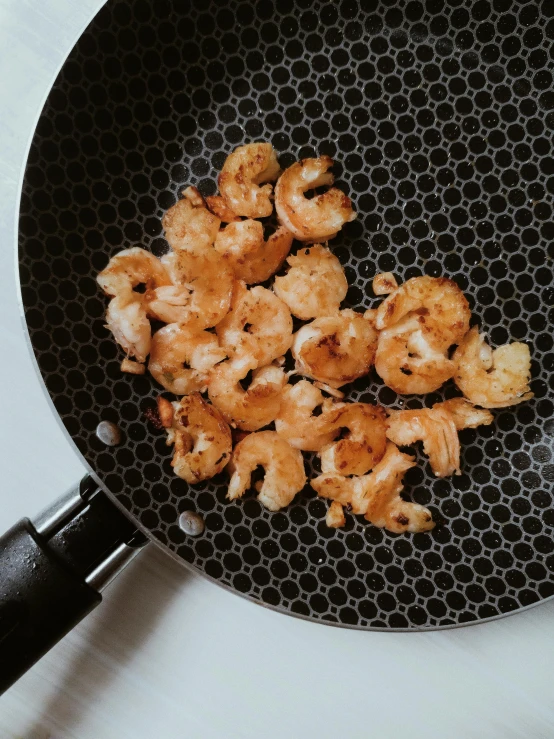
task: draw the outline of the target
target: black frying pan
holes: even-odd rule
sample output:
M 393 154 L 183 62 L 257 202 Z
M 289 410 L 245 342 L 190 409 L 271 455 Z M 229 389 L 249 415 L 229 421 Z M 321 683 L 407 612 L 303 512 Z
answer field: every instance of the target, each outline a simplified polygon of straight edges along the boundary
M 368 629 L 411 630 L 447 627 L 491 619 L 529 606 L 554 595 L 552 366 L 554 358 L 550 308 L 554 303 L 552 264 L 554 171 L 554 5 L 552 1 L 480 0 L 346 0 L 339 2 L 276 0 L 238 3 L 215 0 L 203 2 L 109 2 L 82 36 L 55 83 L 36 129 L 22 191 L 19 254 L 22 297 L 30 338 L 42 377 L 58 414 L 96 482 L 52 516 L 15 529 L 2 543 L 14 569 L 3 568 L 6 595 L 0 612 L 0 668 L 6 685 L 101 599 L 98 590 L 135 550 L 143 533 L 180 560 L 223 585 L 275 609 L 321 622 Z M 284 167 L 298 158 L 323 153 L 334 156 L 340 186 L 351 195 L 359 215 L 332 244 L 351 284 L 345 306 L 363 310 L 376 304 L 370 280 L 377 271 L 394 271 L 400 281 L 421 274 L 452 276 L 468 296 L 475 316 L 489 331 L 494 346 L 514 339 L 529 342 L 533 359 L 533 401 L 497 412 L 494 425 L 462 432 L 463 475 L 445 480 L 435 480 L 423 455 L 407 476 L 407 496 L 430 507 L 439 524 L 431 533 L 396 536 L 351 518 L 346 528 L 335 532 L 324 525 L 326 506 L 308 487 L 287 510 L 271 515 L 252 498 L 229 504 L 224 476 L 192 488 L 173 476 L 164 435 L 147 420 L 160 389 L 151 378 L 120 374 L 121 354 L 104 326 L 105 301 L 94 278 L 116 251 L 138 243 L 161 255 L 166 249 L 159 218 L 189 183 L 211 194 L 224 159 L 236 145 L 253 140 L 271 140 Z M 373 375 L 353 383 L 348 397 L 395 407 L 417 407 L 454 394 L 451 384 L 433 396 L 399 398 Z M 42 592 L 14 548 L 27 553 L 30 546 L 53 585 Z M 123 439 L 109 447 L 95 435 L 100 421 L 117 424 Z M 206 530 L 200 531 L 191 510 L 202 517 Z M 13 583 L 24 575 L 29 591 Z

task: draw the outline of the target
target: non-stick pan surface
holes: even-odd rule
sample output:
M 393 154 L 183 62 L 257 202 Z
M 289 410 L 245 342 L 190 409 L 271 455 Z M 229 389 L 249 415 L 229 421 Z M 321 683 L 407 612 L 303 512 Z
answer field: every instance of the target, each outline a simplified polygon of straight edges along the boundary
M 262 603 L 323 622 L 368 628 L 413 629 L 458 625 L 515 611 L 554 594 L 553 407 L 552 269 L 554 170 L 554 2 L 413 0 L 206 2 L 124 1 L 107 3 L 71 52 L 47 100 L 30 152 L 21 201 L 20 270 L 23 301 L 32 344 L 48 391 L 68 433 L 105 488 L 163 547 L 208 576 Z M 121 374 L 121 354 L 104 325 L 105 301 L 94 278 L 118 250 L 140 243 L 158 255 L 166 250 L 159 219 L 185 185 L 196 184 L 204 194 L 214 192 L 217 171 L 234 146 L 253 140 L 271 140 L 285 166 L 300 157 L 323 153 L 336 157 L 340 185 L 350 194 L 360 215 L 332 243 L 350 282 L 346 306 L 361 310 L 376 305 L 370 280 L 377 271 L 394 271 L 400 281 L 420 274 L 451 276 L 468 295 L 474 313 L 497 345 L 514 340 L 529 342 L 533 359 L 533 401 L 495 413 L 495 425 L 462 432 L 462 476 L 435 480 L 423 455 L 407 476 L 407 496 L 430 507 L 439 525 L 428 534 L 395 536 L 352 518 L 343 531 L 325 527 L 326 504 L 307 488 L 288 509 L 272 515 L 252 499 L 226 503 L 225 475 L 193 488 L 173 475 L 164 436 L 144 416 L 161 390 L 152 379 Z M 374 375 L 353 384 L 349 398 L 411 409 L 453 395 L 451 384 L 433 396 L 399 398 Z M 122 445 L 108 449 L 96 438 L 94 429 L 102 418 L 117 423 L 125 433 Z M 204 515 L 207 530 L 200 538 L 188 538 L 178 525 L 179 514 L 191 508 Z

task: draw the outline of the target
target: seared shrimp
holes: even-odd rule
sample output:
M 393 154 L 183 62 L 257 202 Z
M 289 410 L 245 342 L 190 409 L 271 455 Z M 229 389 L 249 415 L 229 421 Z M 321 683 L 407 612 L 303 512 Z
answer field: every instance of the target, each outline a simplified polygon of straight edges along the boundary
M 260 218 L 270 216 L 273 210 L 270 198 L 273 189 L 270 184 L 260 185 L 277 179 L 280 169 L 274 149 L 269 143 L 252 143 L 237 148 L 226 159 L 218 180 L 221 194 L 229 210 L 239 216 L 245 216 L 249 218 Z
M 251 475 L 258 466 L 263 466 L 265 474 L 263 481 L 258 488 L 258 499 L 269 511 L 277 511 L 291 503 L 296 494 L 305 486 L 306 478 L 302 453 L 292 447 L 274 431 L 262 431 L 247 436 L 235 446 L 229 466 L 231 477 L 227 496 L 231 501 L 240 498 L 251 485 Z
M 136 357 L 139 363 L 144 362 L 151 348 L 151 327 L 148 319 L 145 295 L 132 290 L 143 283 L 149 291 L 171 283 L 170 277 L 161 263 L 153 254 L 137 246 L 125 250 L 112 257 L 107 266 L 97 277 L 97 281 L 105 293 L 113 297 L 108 307 L 106 316 L 108 329 L 112 332 L 115 340 L 129 356 Z
M 375 467 L 384 455 L 386 446 L 386 429 L 385 412 L 381 407 L 363 403 L 337 403 L 327 412 L 323 413 L 320 419 L 324 426 L 329 426 L 337 431 L 347 428 L 347 432 L 340 440 L 330 443 L 321 449 L 320 454 L 322 472 L 346 476 L 351 475 L 363 475 Z
M 389 418 L 387 424 L 387 437 L 399 446 L 410 445 L 417 441 L 423 441 L 423 449 L 436 476 L 443 477 L 461 473 L 460 468 L 460 445 L 457 431 L 466 428 L 474 428 L 479 425 L 489 425 L 494 419 L 488 411 L 476 409 L 464 400 L 457 398 L 452 400 L 435 404 L 432 409 L 426 408 L 417 410 L 389 411 Z
M 148 290 L 171 284 L 170 277 L 159 259 L 145 249 L 138 247 L 134 247 L 122 251 L 112 257 L 104 270 L 99 273 L 97 281 L 106 294 L 112 296 L 125 295 L 139 285 L 145 285 Z
M 372 286 L 374 294 L 378 296 L 383 295 L 388 295 L 398 288 L 398 284 L 393 274 L 389 272 L 385 273 L 378 273 L 373 279 Z
M 292 345 L 292 320 L 288 307 L 269 290 L 260 286 L 247 289 L 243 282 L 236 281 L 230 311 L 216 327 L 216 331 L 222 346 L 230 357 L 247 355 L 255 359 L 259 366 L 265 365 L 284 354 Z
M 533 393 L 529 391 L 530 371 L 530 354 L 528 345 L 518 342 L 501 346 L 493 351 L 486 342 L 486 335 L 480 334 L 478 328 L 474 327 L 467 334 L 455 352 L 453 357 L 456 367 L 454 378 L 456 385 L 471 402 L 487 408 L 502 408 L 520 403 L 533 397 Z
M 274 291 L 289 307 L 293 315 L 303 320 L 319 317 L 329 316 L 337 312 L 342 301 L 347 296 L 348 284 L 342 266 L 337 258 L 330 251 L 319 244 L 315 244 L 310 248 L 302 249 L 294 256 L 288 257 L 287 262 L 291 268 L 285 276 L 276 277 L 274 283 Z
M 282 174 L 277 183 L 275 193 L 275 205 L 280 222 L 299 240 L 308 242 L 325 241 L 335 236 L 344 224 L 355 219 L 356 215 L 352 208 L 351 201 L 343 192 L 333 187 L 323 194 L 317 195 L 310 200 L 303 196 L 307 190 L 333 185 L 334 177 L 328 170 L 333 164 L 333 160 L 325 155 L 315 159 L 305 159 L 295 163 Z
M 219 218 L 221 222 L 228 223 L 235 222 L 240 222 L 241 218 L 234 213 L 228 206 L 226 202 L 222 196 L 209 196 L 205 198 L 206 204 L 210 211 Z
M 208 387 L 209 398 L 222 413 L 225 419 L 234 426 L 247 431 L 255 431 L 275 420 L 280 408 L 282 390 L 286 383 L 286 376 L 282 369 L 273 365 L 257 369 L 258 362 L 248 355 L 218 364 L 212 372 Z M 251 370 L 255 370 L 252 375 L 252 381 L 246 392 L 240 383 Z
M 323 422 L 324 414 L 314 416 L 313 411 L 324 404 L 324 398 L 321 392 L 316 387 L 306 380 L 302 380 L 294 385 L 288 385 L 283 390 L 281 406 L 279 413 L 275 420 L 275 426 L 277 433 L 285 439 L 292 447 L 306 451 L 318 451 L 331 442 L 339 434 L 340 427 L 334 427 Z
M 167 254 L 161 260 L 173 282 L 173 286 L 163 287 L 146 293 L 149 313 L 160 320 L 169 323 L 181 323 L 192 329 L 199 330 L 215 326 L 227 313 L 230 307 L 234 281 L 234 275 L 225 260 L 210 246 L 203 252 L 194 252 L 184 251 Z
M 194 484 L 212 477 L 223 470 L 230 458 L 232 449 L 231 430 L 217 410 L 205 401 L 199 393 L 193 393 L 172 404 L 161 396 L 158 400 L 159 415 L 167 430 L 167 445 L 174 445 L 174 454 L 172 465 L 176 474 L 190 484 Z
M 195 391 L 204 391 L 207 386 L 209 371 L 219 362 L 226 358 L 226 352 L 220 347 L 216 336 L 205 331 L 198 332 L 192 331 L 179 324 L 170 324 L 157 331 L 152 338 L 151 354 L 149 364 L 149 370 L 153 377 L 167 390 L 177 395 L 186 395 Z
M 206 208 L 206 204 L 196 187 L 189 187 L 182 192 L 184 198 L 180 200 L 166 212 L 162 219 L 162 223 L 167 241 L 175 251 L 201 251 L 213 245 L 220 226 L 220 219 Z
M 402 479 L 406 471 L 415 465 L 414 458 L 409 455 L 401 453 L 394 444 L 388 442 L 384 456 L 371 473 L 365 476 L 348 478 L 337 475 L 323 474 L 311 481 L 311 485 L 317 492 L 319 496 L 336 501 L 342 505 L 349 506 L 354 514 L 363 515 L 374 525 L 395 533 L 411 532 L 416 533 L 431 530 L 434 526 L 430 511 L 421 505 L 405 501 L 399 496 L 403 488 Z
M 364 375 L 369 371 L 374 359 L 378 335 L 371 320 L 352 310 L 346 309 L 331 317 L 319 318 L 301 328 L 293 337 L 292 353 L 296 361 L 296 368 L 299 373 L 325 383 L 333 388 L 337 388 Z
M 292 245 L 293 237 L 285 228 L 281 227 L 266 240 L 264 240 L 263 227 L 261 222 L 252 220 L 246 220 L 238 222 L 233 222 L 220 231 L 215 242 L 215 249 L 229 261 L 237 278 L 248 284 L 254 284 L 266 281 L 280 268 Z

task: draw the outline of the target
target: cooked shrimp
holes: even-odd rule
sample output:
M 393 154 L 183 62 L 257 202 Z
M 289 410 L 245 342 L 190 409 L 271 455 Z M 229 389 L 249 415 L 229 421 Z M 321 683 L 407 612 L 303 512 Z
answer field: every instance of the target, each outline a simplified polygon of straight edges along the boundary
M 170 324 L 157 331 L 153 336 L 149 366 L 149 370 L 153 377 L 167 390 L 177 395 L 186 395 L 195 391 L 204 391 L 207 386 L 209 371 L 219 362 L 226 358 L 226 352 L 220 347 L 216 336 L 205 331 L 196 333 L 179 324 Z
M 533 393 L 529 391 L 530 373 L 531 369 L 529 347 L 525 344 L 518 342 L 501 346 L 493 351 L 486 342 L 486 334 L 479 334 L 478 328 L 474 327 L 468 333 L 458 347 L 453 357 L 456 367 L 454 378 L 456 385 L 471 402 L 487 408 L 502 408 L 520 403 L 533 397 Z
M 339 528 L 344 527 L 346 523 L 346 519 L 344 514 L 344 510 L 342 505 L 336 501 L 332 501 L 326 515 L 326 525 L 331 528 Z
M 275 191 L 275 205 L 280 222 L 299 240 L 308 242 L 325 241 L 334 237 L 344 224 L 355 219 L 356 215 L 352 208 L 351 201 L 343 192 L 333 187 L 323 194 L 317 195 L 310 200 L 303 196 L 307 190 L 333 185 L 334 177 L 328 170 L 333 164 L 333 160 L 325 155 L 315 159 L 305 159 L 295 163 L 282 174 L 277 183 Z
M 252 143 L 237 148 L 227 158 L 218 179 L 221 194 L 229 210 L 239 216 L 245 216 L 249 218 L 260 218 L 270 216 L 273 210 L 272 204 L 270 199 L 273 189 L 270 184 L 260 185 L 277 179 L 280 169 L 274 149 L 269 143 Z
M 377 309 L 376 327 L 379 331 L 390 328 L 406 316 L 414 313 L 424 320 L 423 323 L 432 325 L 436 329 L 435 334 L 439 332 L 442 342 L 440 346 L 446 348 L 459 342 L 468 330 L 471 315 L 468 302 L 458 285 L 450 279 L 421 276 L 410 279 L 391 293 Z
M 448 349 L 440 330 L 426 320 L 426 316 L 408 315 L 399 322 L 380 332 L 375 357 L 375 369 L 386 385 L 399 394 L 423 394 L 437 390 L 441 385 L 453 376 L 455 369 L 454 362 L 448 358 Z
M 279 413 L 275 420 L 275 429 L 292 447 L 306 451 L 318 451 L 331 442 L 338 435 L 340 427 L 333 427 L 329 424 L 323 424 L 324 414 L 313 416 L 313 410 L 324 405 L 324 397 L 320 391 L 306 380 L 302 380 L 294 385 L 288 385 L 283 389 L 281 407 Z
M 337 258 L 330 251 L 319 244 L 315 244 L 310 248 L 302 249 L 294 256 L 288 257 L 287 262 L 290 268 L 286 275 L 276 277 L 274 283 L 274 291 L 289 307 L 293 315 L 303 320 L 319 317 L 329 316 L 338 312 L 340 304 L 347 294 L 348 284 L 342 266 Z
M 113 335 L 114 339 L 124 350 L 128 356 L 135 357 L 139 363 L 143 363 L 150 352 L 152 339 L 151 328 L 141 295 L 129 290 L 113 298 L 109 303 L 106 314 L 106 326 Z
M 206 204 L 210 211 L 219 218 L 221 222 L 228 223 L 241 221 L 240 217 L 235 214 L 228 206 L 222 196 L 209 196 L 205 198 Z
M 217 409 L 206 402 L 199 393 L 193 393 L 172 404 L 164 398 L 158 398 L 159 415 L 167 428 L 167 445 L 174 445 L 174 454 L 172 465 L 176 474 L 190 484 L 194 484 L 212 477 L 223 470 L 230 458 L 232 449 L 231 430 Z M 166 420 L 169 415 L 167 406 L 172 406 L 173 413 L 169 425 Z
M 328 411 L 323 413 L 320 417 L 322 424 L 338 431 L 342 429 L 348 430 L 344 437 L 323 447 L 320 452 L 322 473 L 332 473 L 345 476 L 352 475 L 363 475 L 375 467 L 384 455 L 386 446 L 386 420 L 385 412 L 381 407 L 363 403 L 335 403 Z
M 280 268 L 292 245 L 293 237 L 285 228 L 281 227 L 266 240 L 264 240 L 263 226 L 261 222 L 248 219 L 243 221 L 230 223 L 226 228 L 220 231 L 215 242 L 215 249 L 229 261 L 237 278 L 248 284 L 254 284 L 266 281 Z
M 288 307 L 268 289 L 258 286 L 248 289 L 243 282 L 236 281 L 230 311 L 216 327 L 221 346 L 225 349 L 230 357 L 248 355 L 254 358 L 260 367 L 285 354 L 292 344 L 292 320 Z
M 426 408 L 417 410 L 389 411 L 389 418 L 387 422 L 387 437 L 399 446 L 412 444 L 416 441 L 423 441 L 423 449 L 436 476 L 443 477 L 455 474 L 460 475 L 460 445 L 457 431 L 467 428 L 475 428 L 480 425 L 489 425 L 494 420 L 490 412 L 475 408 L 468 402 L 460 398 L 450 400 L 433 405 L 432 409 Z
M 185 324 L 192 329 L 199 330 L 215 326 L 226 314 L 230 307 L 234 281 L 234 276 L 228 264 L 213 248 L 209 247 L 204 252 L 194 252 L 184 251 L 167 254 L 161 260 L 172 280 L 173 285 L 156 289 L 145 294 L 148 304 L 148 313 L 164 322 Z
M 162 223 L 167 241 L 175 251 L 201 251 L 213 245 L 220 226 L 220 219 L 208 210 L 204 201 L 198 190 L 194 187 L 189 187 L 182 192 L 184 198 L 180 200 L 166 212 L 162 219 Z
M 280 408 L 282 390 L 286 383 L 286 376 L 282 368 L 272 365 L 257 369 L 258 362 L 250 356 L 242 356 L 230 361 L 223 362 L 215 367 L 211 374 L 208 390 L 210 400 L 222 413 L 225 419 L 234 426 L 247 431 L 255 431 L 275 420 Z M 239 384 L 251 370 L 255 370 L 252 375 L 252 381 L 247 391 Z
M 364 375 L 369 371 L 374 359 L 378 335 L 371 321 L 355 311 L 346 309 L 331 317 L 319 318 L 301 328 L 293 337 L 292 353 L 296 361 L 296 368 L 299 373 L 325 383 L 332 387 L 337 388 Z
M 415 465 L 414 458 L 400 452 L 394 444 L 388 442 L 385 455 L 370 474 L 360 477 L 347 478 L 342 476 L 323 474 L 311 481 L 311 485 L 317 492 L 319 496 L 333 500 L 345 506 L 350 506 L 353 513 L 357 515 L 363 515 L 374 525 L 395 533 L 411 532 L 416 533 L 431 530 L 434 526 L 430 511 L 421 505 L 405 501 L 399 496 L 403 488 L 402 481 L 405 472 Z
M 171 280 L 166 270 L 158 258 L 148 251 L 139 247 L 133 247 L 124 250 L 112 257 L 106 267 L 97 277 L 97 281 L 106 294 L 112 296 L 125 295 L 140 285 L 145 285 L 148 290 L 171 284 Z
M 378 296 L 383 295 L 388 295 L 398 288 L 398 284 L 392 272 L 376 274 L 373 279 L 372 286 L 374 294 Z
M 229 466 L 231 477 L 227 496 L 231 501 L 240 498 L 251 485 L 251 475 L 258 466 L 263 466 L 265 474 L 263 481 L 258 490 L 258 499 L 269 511 L 277 511 L 290 504 L 295 496 L 305 486 L 306 478 L 302 453 L 292 447 L 274 431 L 262 431 L 249 435 L 236 445 Z

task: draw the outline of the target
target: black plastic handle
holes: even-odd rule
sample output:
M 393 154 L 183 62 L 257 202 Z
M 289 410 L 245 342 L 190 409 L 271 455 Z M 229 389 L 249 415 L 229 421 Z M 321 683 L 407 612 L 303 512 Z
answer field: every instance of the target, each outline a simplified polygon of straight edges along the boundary
M 102 601 L 100 590 L 127 563 L 146 540 L 133 525 L 94 484 L 90 478 L 85 478 L 78 489 L 55 505 L 34 524 L 24 518 L 0 538 L 0 695 L 93 609 Z

